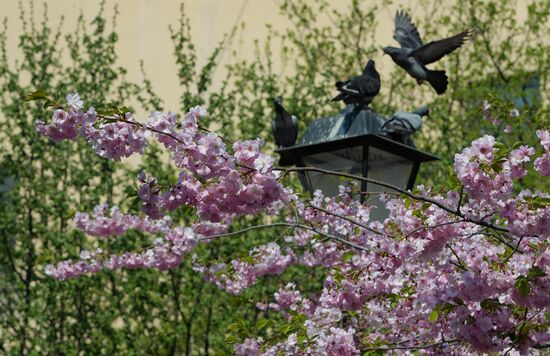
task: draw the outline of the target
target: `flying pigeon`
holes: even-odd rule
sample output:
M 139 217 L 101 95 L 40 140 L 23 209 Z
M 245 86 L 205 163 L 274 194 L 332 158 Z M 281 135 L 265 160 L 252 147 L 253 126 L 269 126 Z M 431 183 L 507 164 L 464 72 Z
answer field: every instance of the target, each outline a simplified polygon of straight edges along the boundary
M 276 115 L 275 118 L 272 122 L 272 131 L 276 142 L 279 147 L 289 147 L 294 145 L 297 139 L 298 131 L 297 118 L 293 115 L 289 114 L 286 110 L 282 105 L 282 98 L 279 97 L 274 100 L 275 111 Z
M 401 48 L 391 47 L 382 48 L 385 54 L 389 54 L 395 63 L 401 67 L 420 84 L 424 81 L 428 81 L 438 94 L 442 94 L 446 91 L 448 83 L 448 79 L 444 70 L 430 70 L 426 68 L 427 64 L 433 63 L 460 47 L 469 37 L 472 33 L 468 30 L 460 33 L 454 36 L 444 39 L 430 42 L 424 46 L 416 27 L 407 13 L 398 11 L 395 17 L 395 30 L 393 38 L 401 45 Z
M 344 82 L 338 81 L 336 84 L 337 90 L 341 93 L 332 99 L 332 101 L 343 101 L 347 104 L 357 104 L 363 107 L 366 107 L 378 93 L 381 85 L 380 76 L 375 67 L 375 63 L 371 58 L 367 63 L 361 75 Z

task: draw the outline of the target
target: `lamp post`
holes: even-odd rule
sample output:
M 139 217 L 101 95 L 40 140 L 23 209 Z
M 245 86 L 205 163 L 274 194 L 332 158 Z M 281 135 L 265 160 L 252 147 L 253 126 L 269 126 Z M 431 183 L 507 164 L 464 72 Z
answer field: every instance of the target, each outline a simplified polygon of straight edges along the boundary
M 307 128 L 299 144 L 288 147 L 282 147 L 276 150 L 280 157 L 280 166 L 314 167 L 332 171 L 352 174 L 370 178 L 404 189 L 412 189 L 421 163 L 436 160 L 436 156 L 417 150 L 414 146 L 410 134 L 421 127 L 421 117 L 427 113 L 427 109 L 423 108 L 413 113 L 396 112 L 389 121 L 370 110 L 349 104 L 345 109 L 336 115 L 315 120 Z M 338 192 L 338 186 L 346 183 L 341 177 L 310 171 L 299 172 L 300 180 L 305 189 L 312 193 L 319 188 L 327 196 L 335 196 Z M 390 189 L 362 181 L 358 198 L 363 202 L 368 198 L 368 203 L 380 207 L 373 212 L 372 217 L 384 218 L 387 214 L 378 200 L 377 195 Z

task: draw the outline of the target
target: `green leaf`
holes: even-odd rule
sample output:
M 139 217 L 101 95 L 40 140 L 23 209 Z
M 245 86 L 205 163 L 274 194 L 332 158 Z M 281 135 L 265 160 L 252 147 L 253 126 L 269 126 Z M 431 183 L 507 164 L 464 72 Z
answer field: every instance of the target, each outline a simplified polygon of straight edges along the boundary
M 234 344 L 240 341 L 239 338 L 233 335 L 228 335 L 225 337 L 225 341 L 230 344 Z
M 500 303 L 495 299 L 484 299 L 480 304 L 481 308 L 489 312 L 493 312 L 497 310 L 500 306 Z
M 509 148 L 506 145 L 501 142 L 495 142 L 494 147 L 495 149 L 502 150 L 506 150 Z
M 56 106 L 57 106 L 57 103 L 49 99 L 46 99 L 46 100 L 43 105 L 43 109 L 45 109 L 49 107 Z
M 291 331 L 292 330 L 292 326 L 289 324 L 283 324 L 279 329 L 279 333 L 283 335 L 284 336 L 288 335 Z
M 343 262 L 347 262 L 351 261 L 351 260 L 356 254 L 356 253 L 352 251 L 347 251 L 349 252 L 345 252 L 342 256 L 342 260 Z
M 515 287 L 518 291 L 521 296 L 525 297 L 530 293 L 530 289 L 529 280 L 524 276 L 520 276 L 516 278 Z
M 254 264 L 255 262 L 255 261 L 254 257 L 250 256 L 245 256 L 241 258 L 241 262 L 245 262 L 250 264 Z
M 270 320 L 263 318 L 258 320 L 255 327 L 257 328 L 255 329 L 262 329 L 266 327 L 270 322 Z
M 51 251 L 47 251 L 44 253 L 37 256 L 35 263 L 38 265 L 46 264 L 56 260 L 52 252 Z
M 440 308 L 440 310 L 444 316 L 448 315 L 451 312 L 456 308 L 456 305 L 449 303 L 444 303 Z
M 436 309 L 434 309 L 430 314 L 428 318 L 428 320 L 432 323 L 433 323 L 437 322 L 439 315 L 439 311 Z
M 535 266 L 530 269 L 527 275 L 528 280 L 529 279 L 533 279 L 536 278 L 543 277 L 547 276 L 547 273 L 541 268 L 537 266 Z
M 38 90 L 29 94 L 25 97 L 25 101 L 30 102 L 28 101 L 32 101 L 46 99 L 48 94 L 44 91 L 42 90 Z
M 524 142 L 518 141 L 514 143 L 512 147 L 512 149 L 516 149 L 520 147 L 523 143 Z
M 458 297 L 454 297 L 453 300 L 457 305 L 465 305 L 464 301 L 460 298 Z

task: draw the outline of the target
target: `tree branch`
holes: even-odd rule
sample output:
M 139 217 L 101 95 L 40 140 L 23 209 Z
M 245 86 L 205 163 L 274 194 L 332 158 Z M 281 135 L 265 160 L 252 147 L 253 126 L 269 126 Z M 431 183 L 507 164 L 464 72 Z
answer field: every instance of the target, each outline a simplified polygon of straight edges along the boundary
M 471 15 L 473 22 L 474 26 L 479 29 L 483 42 L 491 61 L 493 64 L 502 80 L 506 83 L 510 82 L 509 81 L 498 63 L 492 50 L 488 38 L 486 37 L 485 30 L 480 26 L 476 17 L 474 8 L 476 7 L 475 3 L 471 3 L 472 8 L 471 11 Z
M 308 206 L 316 210 L 318 210 L 324 213 L 340 218 L 360 227 L 365 229 L 365 230 L 369 231 L 378 235 L 383 235 L 383 233 L 377 230 L 373 229 L 366 225 L 357 221 L 337 213 L 333 212 L 331 212 L 323 208 L 309 204 L 308 205 Z
M 466 222 L 486 227 L 499 231 L 509 233 L 509 229 L 480 220 L 476 220 L 466 217 L 463 213 L 458 214 L 456 210 L 445 205 L 434 199 L 415 194 L 411 192 L 393 185 L 380 181 L 369 178 L 351 174 L 348 173 L 332 171 L 314 167 L 275 167 L 274 170 L 284 171 L 285 173 L 292 172 L 305 172 L 310 171 L 354 179 L 382 186 L 393 190 L 407 196 L 412 199 L 432 204 L 449 213 L 461 218 Z
M 458 343 L 460 342 L 460 340 L 454 339 L 453 340 L 443 341 L 435 343 L 423 345 L 407 346 L 392 346 L 373 348 L 365 348 L 361 349 L 362 352 L 369 351 L 379 351 L 402 350 L 412 350 L 427 349 L 445 345 L 448 344 L 448 345 Z
M 201 241 L 223 237 L 233 236 L 253 230 L 265 228 L 278 227 L 286 226 L 287 227 L 298 228 L 311 231 L 316 233 L 329 239 L 335 240 L 349 246 L 359 250 L 365 251 L 369 251 L 368 249 L 362 246 L 356 244 L 341 237 L 320 231 L 313 227 L 301 224 L 295 223 L 275 223 L 271 224 L 268 224 L 252 226 L 244 229 L 233 232 L 203 237 L 199 239 Z

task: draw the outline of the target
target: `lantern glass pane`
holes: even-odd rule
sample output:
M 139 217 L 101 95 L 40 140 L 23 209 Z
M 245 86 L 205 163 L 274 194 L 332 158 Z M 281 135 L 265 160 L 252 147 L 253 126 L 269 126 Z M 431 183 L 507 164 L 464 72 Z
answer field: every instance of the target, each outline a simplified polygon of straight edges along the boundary
M 304 156 L 301 158 L 305 166 L 314 167 L 328 170 L 357 175 L 361 176 L 362 172 L 363 146 L 356 146 L 343 149 Z M 318 189 L 322 190 L 325 196 L 334 196 L 338 194 L 338 185 L 349 185 L 351 180 L 336 176 L 315 172 L 308 172 L 301 177 L 302 183 L 305 183 L 306 188 L 312 192 Z
M 404 158 L 373 147 L 369 147 L 368 170 L 368 178 L 387 183 L 405 190 L 411 174 L 414 162 Z M 379 199 L 380 192 L 392 192 L 391 189 L 372 183 L 367 183 L 367 192 L 369 192 L 366 202 L 377 207 L 371 213 L 371 218 L 375 220 L 387 217 L 388 212 L 386 210 L 383 203 Z

